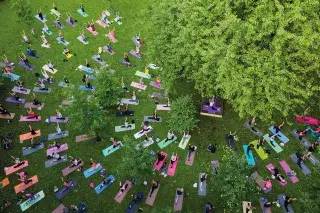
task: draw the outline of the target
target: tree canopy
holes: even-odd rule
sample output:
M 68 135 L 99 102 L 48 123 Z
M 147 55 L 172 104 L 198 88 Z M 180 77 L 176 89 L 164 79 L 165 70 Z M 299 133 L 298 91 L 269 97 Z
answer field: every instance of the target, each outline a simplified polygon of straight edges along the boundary
M 10 3 L 11 3 L 11 7 L 15 9 L 16 11 L 16 13 L 20 21 L 25 23 L 28 25 L 29 25 L 33 22 L 34 18 L 32 14 L 32 9 L 31 4 L 29 0 L 11 0 Z
M 293 113 L 301 112 L 301 107 L 305 108 L 309 99 L 315 98 L 316 94 L 319 90 L 317 83 L 320 79 L 319 62 L 319 43 L 320 39 L 319 28 L 320 23 L 319 16 L 319 1 L 315 0 L 305 1 L 269 1 L 265 0 L 257 1 L 225 1 L 195 0 L 186 1 L 180 0 L 169 0 L 160 2 L 152 18 L 156 28 L 151 50 L 153 56 L 159 58 L 161 65 L 164 69 L 162 73 L 167 88 L 174 92 L 176 88 L 174 84 L 179 76 L 183 76 L 194 81 L 195 87 L 202 96 L 220 96 L 229 102 L 242 118 L 249 115 L 269 119 L 279 114 L 286 116 Z

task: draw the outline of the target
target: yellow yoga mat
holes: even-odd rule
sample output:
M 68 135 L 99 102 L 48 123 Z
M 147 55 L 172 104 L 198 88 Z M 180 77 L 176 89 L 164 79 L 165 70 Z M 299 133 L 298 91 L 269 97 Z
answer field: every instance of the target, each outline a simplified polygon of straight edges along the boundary
M 254 145 L 255 152 L 256 151 L 261 159 L 264 160 L 268 158 L 268 154 L 264 152 L 266 151 L 261 147 L 260 146 L 258 150 L 257 147 L 258 141 L 256 140 L 249 143 Z

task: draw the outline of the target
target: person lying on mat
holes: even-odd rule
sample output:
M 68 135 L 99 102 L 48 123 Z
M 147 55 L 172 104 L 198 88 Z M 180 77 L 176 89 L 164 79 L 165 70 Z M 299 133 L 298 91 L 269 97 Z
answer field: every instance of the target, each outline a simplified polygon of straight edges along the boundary
M 100 167 L 101 167 L 101 165 L 92 159 L 89 159 L 92 161 L 90 163 L 91 167 L 90 172 L 91 172 L 96 169 Z
M 63 134 L 63 133 L 60 127 L 58 122 L 57 121 L 56 131 L 57 131 L 56 135 L 58 135 Z
M 128 53 L 124 53 L 124 59 L 123 57 L 124 64 L 128 66 L 129 68 L 131 65 L 129 58 Z
M 253 144 L 249 144 L 247 147 L 246 154 L 249 158 L 250 156 L 250 151 L 253 152 L 254 145 Z
M 272 202 L 269 201 L 263 204 L 264 209 L 265 208 L 272 208 L 270 207 L 274 204 L 278 204 L 277 203 L 276 201 Z
M 67 42 L 65 40 L 63 34 L 61 30 L 60 29 L 58 35 L 60 42 L 65 43 Z
M 181 196 L 182 194 L 183 196 L 184 190 L 183 188 L 179 188 L 176 190 L 175 205 L 177 204 L 179 199 Z
M 148 127 L 148 122 L 142 122 L 143 128 L 139 133 L 140 134 L 142 134 L 144 132 L 148 132 L 150 129 L 149 125 Z
M 85 13 L 84 7 L 82 2 L 80 5 L 80 10 L 83 12 L 81 13 Z
M 213 207 L 212 203 L 208 202 L 206 204 L 206 208 L 205 209 L 206 213 L 210 213 L 214 211 L 212 210 L 216 207 Z
M 164 143 L 170 140 L 173 140 L 175 136 L 173 132 L 171 131 L 170 133 L 170 130 L 167 134 L 167 136 L 164 142 Z
M 61 179 L 63 183 L 63 188 L 60 192 L 61 194 L 65 191 L 71 188 L 73 185 L 72 181 L 66 182 L 65 180 L 64 182 L 63 176 Z
M 159 182 L 157 181 L 152 180 L 152 186 L 151 191 L 149 197 L 151 197 L 155 189 L 157 189 L 159 186 Z
M 212 110 L 218 110 L 215 108 L 216 100 L 214 95 L 211 100 L 209 102 L 209 106 L 210 106 Z
M 264 140 L 265 139 L 261 138 L 259 139 L 258 139 L 257 144 L 257 148 L 258 150 L 261 146 L 264 150 L 265 145 L 264 147 Z
M 107 185 L 113 182 L 114 181 L 110 178 L 103 177 L 103 181 L 100 185 L 99 189 L 100 189 L 105 185 Z
M 254 116 L 248 123 L 250 127 L 252 130 L 252 131 L 256 132 L 258 131 L 254 128 L 256 125 L 256 116 Z
M 148 117 L 148 119 L 152 119 L 158 121 L 161 119 L 159 118 L 158 118 L 157 114 L 157 110 L 155 110 L 152 117 Z
M 10 96 L 17 101 L 22 102 L 21 98 L 14 92 L 10 93 L 9 91 Z
M 137 102 L 137 100 L 135 91 L 133 91 L 132 94 L 131 100 L 135 102 Z
M 30 203 L 33 199 L 34 201 L 38 196 L 35 194 L 30 193 L 26 193 L 24 196 L 25 198 L 30 199 Z
M 5 109 L 2 105 L 1 103 L 0 105 L 0 114 L 7 115 L 9 115 L 11 118 L 11 116 L 10 112 Z
M 88 77 L 88 75 L 84 74 L 83 75 L 81 81 L 85 83 L 87 81 Z
M 29 131 L 31 134 L 32 135 L 36 135 L 37 134 L 35 130 L 34 130 L 30 124 L 29 125 Z
M 129 184 L 128 183 L 126 184 L 122 184 L 120 180 L 119 187 L 120 185 L 120 191 L 118 195 L 119 196 L 128 188 Z
M 21 57 L 20 55 L 19 57 L 27 67 L 31 68 L 31 66 L 28 59 L 27 58 L 23 53 Z
M 199 186 L 201 191 L 203 191 L 202 187 L 203 183 L 203 182 L 207 180 L 207 174 L 203 173 L 202 175 L 201 173 L 200 182 L 200 186 Z
M 50 160 L 51 159 L 53 158 L 53 160 L 49 163 L 51 164 L 58 161 L 66 159 L 64 157 L 57 153 L 55 155 L 54 151 L 51 155 L 47 156 Z
M 53 9 L 56 11 L 58 11 L 57 7 L 55 3 L 53 3 Z
M 26 35 L 24 29 L 21 33 L 22 39 L 23 37 L 23 42 L 28 43 L 26 44 L 31 44 L 31 43 L 27 36 Z
M 193 145 L 190 144 L 188 150 L 188 162 L 190 159 L 191 153 L 197 150 L 197 147 Z
M 44 19 L 42 12 L 42 10 L 40 8 L 37 12 L 40 19 L 43 21 Z
M 47 82 L 52 84 L 53 82 L 53 77 L 50 77 L 45 70 L 41 70 L 41 74 L 42 74 L 45 80 L 47 80 Z M 43 80 L 39 78 L 39 82 L 40 82 Z M 52 70 L 53 72 L 53 68 L 52 66 Z
M 116 12 L 116 19 L 115 17 L 116 22 L 119 22 L 117 23 L 121 22 L 122 18 L 119 14 L 119 12 Z
M 54 141 L 53 143 L 48 145 L 48 148 L 57 148 L 55 150 L 61 149 L 59 148 L 63 145 L 59 142 Z
M 161 81 L 160 76 L 157 76 L 156 83 L 157 87 L 160 87 L 161 85 Z
M 162 161 L 164 160 L 166 156 L 162 153 L 164 152 L 159 152 L 158 150 L 157 155 L 157 161 L 156 165 L 157 165 Z
M 25 185 L 30 183 L 31 181 L 32 183 L 32 179 L 28 179 L 27 176 L 28 175 L 26 175 L 21 177 L 17 180 L 19 180 L 25 184 Z
M 300 168 L 301 170 L 302 168 L 301 163 L 302 165 L 304 158 L 304 156 L 300 150 L 296 150 L 298 151 L 295 153 L 297 158 L 297 162 L 296 163 Z
M 288 208 L 288 205 L 292 203 L 292 202 L 298 200 L 295 198 L 291 198 L 288 196 L 284 196 L 284 206 L 287 213 L 291 213 L 290 212 Z
M 277 135 L 282 128 L 283 128 L 284 122 L 282 122 L 282 123 L 278 125 L 274 125 L 273 128 L 274 130 L 275 128 L 275 132 Z M 281 137 L 279 134 L 278 137 Z
M 305 137 L 309 129 L 305 129 L 307 130 L 300 131 L 298 134 L 298 135 L 300 142 L 303 138 L 304 137 Z
M 28 111 L 27 109 L 28 116 L 27 119 L 34 119 L 34 118 L 38 119 L 38 117 L 34 111 L 33 111 L 30 107 Z
M 75 19 L 74 21 L 70 13 L 67 13 L 67 19 L 73 26 L 75 23 Z
M 23 80 L 22 82 L 19 78 L 19 80 L 17 80 L 17 84 L 19 88 L 19 90 L 23 91 L 27 91 L 23 86 Z
M 98 62 L 103 62 L 103 61 L 100 54 L 98 53 L 96 56 L 96 60 L 100 61 Z
M 174 163 L 178 160 L 178 154 L 177 153 L 175 154 L 173 153 L 170 160 L 171 166 L 170 168 L 172 168 Z
M 57 109 L 56 110 L 56 119 L 63 120 L 67 119 L 66 118 L 62 116 L 61 112 Z
M 113 144 L 113 148 L 117 148 L 115 147 L 121 146 L 121 144 L 115 140 L 112 141 Z
M 19 173 L 15 173 L 18 175 L 18 180 L 26 178 L 28 175 L 28 173 L 23 171 Z
M 96 32 L 96 31 L 93 20 L 92 21 L 91 23 L 88 21 L 87 29 L 88 27 L 91 31 Z
M 26 51 L 27 55 L 31 56 L 36 57 L 36 53 L 35 50 L 34 50 L 29 47 L 28 46 Z
M 256 208 L 252 206 L 251 202 L 248 202 L 246 206 L 245 207 L 246 213 L 248 213 L 254 209 L 256 209 Z
M 37 100 L 34 92 L 32 97 L 33 103 L 33 105 L 41 105 L 41 102 L 38 101 L 38 98 Z
M 274 171 L 274 175 L 275 179 L 277 179 L 279 182 L 286 183 L 286 181 L 283 176 L 282 176 L 277 168 L 272 168 L 274 169 L 270 169 Z
M 75 167 L 81 164 L 82 162 L 82 160 L 80 159 L 75 158 L 71 156 L 68 157 L 72 159 L 71 160 L 72 164 L 67 168 L 70 168 Z

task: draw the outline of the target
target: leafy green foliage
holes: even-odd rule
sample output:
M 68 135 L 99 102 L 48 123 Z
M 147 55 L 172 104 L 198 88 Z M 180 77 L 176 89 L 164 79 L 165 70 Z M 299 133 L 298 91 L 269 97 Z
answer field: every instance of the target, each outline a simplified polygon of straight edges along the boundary
M 30 25 L 33 21 L 34 19 L 32 14 L 32 10 L 31 3 L 28 1 L 30 0 L 11 0 L 11 7 L 15 9 L 16 11 L 17 16 L 18 16 L 20 21 L 25 23 L 28 25 Z
M 219 205 L 228 212 L 242 212 L 242 201 L 247 200 L 255 200 L 258 196 L 259 193 L 254 181 L 249 178 L 250 174 L 250 168 L 247 164 L 244 158 L 237 153 L 233 151 L 229 148 L 224 148 L 224 154 L 218 168 L 218 173 L 216 174 L 213 182 L 214 186 L 214 191 L 221 196 L 217 196 Z
M 159 58 L 164 69 L 162 75 L 169 89 L 176 92 L 174 85 L 180 75 L 195 81 L 195 88 L 204 96 L 218 95 L 229 101 L 241 117 L 257 115 L 263 119 L 270 119 L 274 116 L 280 114 L 284 116 L 301 111 L 301 107 L 316 95 L 319 90 L 317 83 L 320 79 L 320 65 L 319 48 L 320 34 L 318 30 L 320 25 L 319 16 L 319 1 L 313 0 L 307 2 L 301 1 L 281 1 L 271 2 L 266 0 L 258 1 L 227 1 L 193 0 L 188 1 L 176 0 L 171 0 L 160 3 L 157 8 L 157 13 L 152 14 L 154 25 L 157 29 L 152 42 L 152 55 Z
M 134 141 L 127 136 L 124 136 L 123 139 L 125 145 L 124 148 L 124 153 L 121 159 L 122 161 L 119 163 L 118 168 L 119 171 L 126 171 L 126 174 L 136 178 L 140 177 L 144 177 L 152 174 L 153 172 L 152 166 L 154 161 L 154 157 L 150 154 L 150 150 L 146 149 L 142 149 L 138 151 L 135 149 L 134 145 Z
M 168 121 L 168 125 L 171 130 L 174 131 L 181 133 L 185 131 L 194 129 L 195 128 L 198 121 L 199 121 L 196 117 L 197 110 L 190 96 L 186 95 L 188 96 L 182 96 L 178 98 L 174 101 L 173 102 L 171 106 L 170 117 Z

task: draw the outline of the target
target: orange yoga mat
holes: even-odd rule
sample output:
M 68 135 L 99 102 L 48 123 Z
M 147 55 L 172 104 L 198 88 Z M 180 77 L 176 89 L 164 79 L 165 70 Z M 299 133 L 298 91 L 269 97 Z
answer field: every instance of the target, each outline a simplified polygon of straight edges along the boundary
M 31 180 L 33 181 L 27 184 L 21 183 L 17 185 L 14 187 L 16 194 L 22 191 L 23 191 L 28 188 L 37 183 L 38 183 L 38 179 L 37 175 L 34 176 L 29 179 L 33 179 Z
M 6 178 L 1 181 L 2 187 L 2 188 L 10 184 L 10 182 L 8 178 Z
M 27 140 L 33 138 L 33 137 L 37 137 L 41 135 L 41 134 L 40 130 L 36 130 L 37 135 L 36 133 L 36 135 L 32 135 L 30 132 L 25 134 L 23 134 L 19 136 L 21 142 L 22 141 Z

